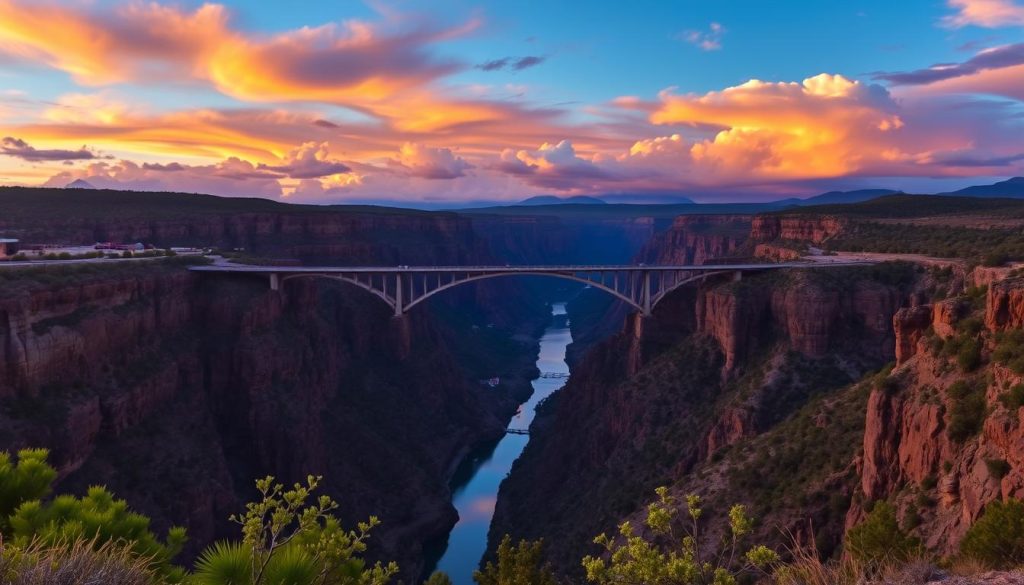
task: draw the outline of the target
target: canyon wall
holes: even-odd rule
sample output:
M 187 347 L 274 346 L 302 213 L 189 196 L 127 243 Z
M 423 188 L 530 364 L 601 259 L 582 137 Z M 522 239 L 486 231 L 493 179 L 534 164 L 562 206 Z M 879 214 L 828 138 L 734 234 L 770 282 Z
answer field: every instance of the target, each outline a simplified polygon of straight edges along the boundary
M 859 522 L 874 501 L 886 499 L 896 504 L 901 523 L 931 549 L 944 554 L 954 553 L 967 530 L 993 500 L 1024 497 L 1024 460 L 1021 456 L 1024 434 L 1020 422 L 1019 402 L 1012 397 L 1023 380 L 1024 368 L 1013 360 L 1021 351 L 1014 340 L 1024 322 L 1024 279 L 1013 276 L 990 284 L 987 292 L 979 291 L 901 311 L 894 318 L 899 350 L 897 365 L 885 384 L 875 387 L 868 398 L 862 458 L 856 462 L 860 471 L 860 486 L 847 520 L 849 526 Z
M 324 475 L 325 491 L 340 501 L 343 519 L 350 524 L 376 514 L 384 522 L 373 539 L 379 552 L 401 561 L 411 576 L 419 570 L 421 542 L 445 533 L 454 521 L 446 479 L 465 451 L 480 440 L 499 436 L 516 403 L 507 396 L 470 385 L 446 348 L 435 322 L 424 312 L 413 312 L 402 322 L 392 320 L 388 308 L 369 296 L 326 281 L 290 281 L 284 296 L 271 292 L 261 280 L 197 277 L 180 268 L 153 265 L 120 275 L 93 275 L 57 286 L 33 285 L 0 301 L 0 403 L 4 404 L 1 447 L 48 446 L 61 477 L 58 489 L 76 493 L 95 483 L 105 484 L 163 528 L 179 522 L 190 530 L 190 552 L 238 529 L 225 521 L 254 495 L 253 480 L 269 473 L 290 482 L 311 473 Z
M 730 494 L 729 481 L 704 482 L 700 470 L 719 463 L 724 454 L 771 432 L 815 400 L 860 378 L 864 373 L 885 363 L 896 347 L 891 317 L 909 299 L 918 274 L 912 266 L 764 274 L 733 282 L 711 282 L 697 290 L 683 288 L 661 302 L 651 319 L 631 315 L 620 334 L 595 347 L 575 369 L 568 385 L 547 403 L 531 429 L 531 442 L 501 490 L 490 538 L 494 545 L 506 531 L 515 537 L 544 538 L 551 558 L 564 572 L 579 572 L 575 561 L 592 552 L 591 538 L 644 509 L 657 485 L 703 485 L 716 502 Z M 841 532 L 845 507 L 825 518 Z

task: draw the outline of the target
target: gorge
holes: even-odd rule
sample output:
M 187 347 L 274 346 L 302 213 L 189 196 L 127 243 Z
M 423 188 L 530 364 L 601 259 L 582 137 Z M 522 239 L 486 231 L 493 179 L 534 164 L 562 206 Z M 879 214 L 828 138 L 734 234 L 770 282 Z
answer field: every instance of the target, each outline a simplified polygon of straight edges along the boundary
M 399 561 L 402 579 L 415 582 L 436 566 L 460 584 L 469 583 L 481 557 L 491 560 L 502 537 L 543 539 L 546 561 L 567 580 L 581 577 L 580 558 L 595 551 L 592 538 L 626 520 L 640 521 L 658 485 L 678 497 L 699 493 L 707 503 L 709 530 L 720 535 L 730 505 L 741 502 L 757 520 L 753 535 L 781 551 L 789 538 L 811 543 L 825 556 L 840 554 L 847 531 L 863 522 L 875 501 L 892 502 L 901 525 L 938 554 L 952 554 L 990 502 L 1020 497 L 1018 399 L 1022 283 L 1014 268 L 899 262 L 820 270 L 768 271 L 741 279 L 717 278 L 672 292 L 645 319 L 597 290 L 549 279 L 505 278 L 446 291 L 399 319 L 364 290 L 328 280 L 299 279 L 275 294 L 261 278 L 232 275 L 195 276 L 184 256 L 147 262 L 0 270 L 0 449 L 36 446 L 50 448 L 60 492 L 77 493 L 101 483 L 151 518 L 157 531 L 181 523 L 191 536 L 180 561 L 189 564 L 206 545 L 233 533 L 228 517 L 254 496 L 253 479 L 271 474 L 289 483 L 317 473 L 346 523 L 379 516 L 368 556 Z M 176 219 L 148 218 L 145 198 L 106 209 L 102 193 L 90 212 L 33 223 L 27 199 L 18 202 L 20 236 L 47 238 L 110 235 L 168 245 L 210 243 L 236 249 L 236 262 L 353 265 L 571 263 L 685 263 L 778 261 L 856 234 L 858 214 L 837 220 L 833 214 L 689 215 L 666 221 L 641 215 L 618 220 L 348 209 L 239 212 L 234 203 L 182 196 Z M 539 378 L 538 372 L 570 372 L 569 381 Z M 505 434 L 509 428 L 529 430 L 529 436 Z

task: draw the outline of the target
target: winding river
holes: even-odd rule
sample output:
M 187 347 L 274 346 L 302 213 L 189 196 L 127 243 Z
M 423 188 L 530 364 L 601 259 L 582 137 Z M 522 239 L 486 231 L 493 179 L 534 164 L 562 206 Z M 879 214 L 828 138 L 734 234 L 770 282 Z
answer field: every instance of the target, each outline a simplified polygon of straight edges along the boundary
M 529 440 L 529 436 L 508 434 L 492 447 L 467 458 L 453 480 L 453 503 L 458 511 L 459 519 L 449 536 L 446 548 L 437 563 L 436 569 L 447 573 L 455 585 L 473 585 L 472 575 L 478 566 L 487 546 L 487 534 L 492 517 L 500 483 L 507 475 Z M 565 317 L 566 311 L 564 302 L 552 305 L 553 324 L 546 329 L 540 340 L 540 349 L 537 366 L 541 372 L 569 373 L 565 360 L 566 347 L 573 341 Z M 508 428 L 527 429 L 532 421 L 538 403 L 563 386 L 566 380 L 557 378 L 539 378 L 532 382 L 534 392 L 510 423 Z

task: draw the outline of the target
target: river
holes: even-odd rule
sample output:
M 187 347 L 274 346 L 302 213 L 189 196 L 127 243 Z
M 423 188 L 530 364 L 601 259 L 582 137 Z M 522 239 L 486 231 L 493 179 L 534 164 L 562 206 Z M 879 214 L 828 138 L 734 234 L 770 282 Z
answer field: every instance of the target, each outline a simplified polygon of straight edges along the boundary
M 453 480 L 453 503 L 459 513 L 459 520 L 449 535 L 447 546 L 437 563 L 436 569 L 447 573 L 455 585 L 473 585 L 472 574 L 478 567 L 486 548 L 488 530 L 491 522 L 500 483 L 507 475 L 529 440 L 528 436 L 507 434 L 495 445 L 467 458 Z M 541 372 L 569 373 L 565 360 L 566 348 L 572 340 L 567 321 L 565 303 L 556 303 L 552 305 L 553 324 L 546 329 L 539 342 L 540 349 L 537 366 Z M 514 429 L 527 429 L 533 420 L 538 403 L 563 386 L 566 379 L 540 378 L 532 382 L 534 392 L 528 401 L 524 403 L 508 426 Z

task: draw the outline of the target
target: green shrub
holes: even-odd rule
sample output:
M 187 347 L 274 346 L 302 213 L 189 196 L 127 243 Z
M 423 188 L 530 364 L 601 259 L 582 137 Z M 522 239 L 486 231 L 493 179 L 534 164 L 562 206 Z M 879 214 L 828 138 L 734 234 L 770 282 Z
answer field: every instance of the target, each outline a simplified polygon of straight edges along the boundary
M 849 530 L 846 537 L 846 550 L 851 556 L 859 561 L 867 563 L 906 562 L 921 553 L 921 542 L 916 538 L 908 535 L 901 530 L 897 520 L 895 508 L 886 501 L 878 501 L 864 521 Z
M 1024 563 L 1024 503 L 1018 500 L 1009 500 L 1005 502 L 992 502 L 986 508 L 983 514 L 968 531 L 961 543 L 961 554 L 975 560 L 991 568 L 997 569 L 1015 567 Z
M 453 585 L 453 583 L 449 577 L 443 572 L 436 571 L 430 575 L 430 576 L 424 583 L 424 585 Z
M 657 488 L 658 501 L 649 505 L 645 523 L 651 537 L 637 535 L 628 521 L 620 525 L 618 537 L 599 536 L 593 541 L 603 547 L 603 553 L 600 557 L 587 556 L 582 560 L 588 582 L 606 585 L 631 583 L 658 584 L 684 583 L 698 585 L 734 585 L 739 578 L 753 578 L 759 573 L 765 577 L 776 567 L 779 557 L 775 552 L 762 545 L 749 548 L 743 553 L 739 543 L 752 531 L 753 522 L 746 514 L 745 506 L 735 505 L 729 511 L 729 531 L 723 539 L 724 544 L 717 558 L 702 559 L 700 552 L 708 543 L 701 541 L 700 520 L 702 513 L 699 499 L 696 495 L 686 496 L 689 528 L 677 526 L 675 501 L 668 493 L 667 487 Z
M 1009 259 L 1005 253 L 991 253 L 984 256 L 982 260 L 982 265 L 988 267 L 996 267 L 1004 265 Z
M 990 476 L 997 480 L 1000 480 L 1008 474 L 1011 469 L 1011 467 L 1007 461 L 1003 459 L 985 459 L 985 463 Z
M 148 560 L 158 571 L 174 580 L 180 580 L 183 571 L 170 563 L 180 551 L 186 539 L 184 528 L 176 527 L 169 529 L 165 543 L 161 542 L 149 528 L 150 518 L 130 511 L 125 500 L 118 500 L 103 487 L 93 486 L 83 498 L 62 494 L 46 504 L 35 499 L 21 504 L 10 518 L 11 534 L 16 545 L 25 546 L 35 543 L 51 546 L 78 540 L 89 541 L 98 547 L 108 543 L 125 543 L 132 553 Z
M 967 339 L 962 344 L 957 354 L 957 362 L 963 372 L 968 373 L 977 369 L 981 363 L 981 351 L 982 345 L 980 340 L 976 339 Z
M 309 476 L 305 485 L 296 484 L 289 490 L 269 476 L 255 483 L 262 499 L 247 504 L 245 513 L 230 518 L 241 526 L 243 538 L 241 542 L 222 542 L 210 547 L 200 556 L 191 582 L 197 585 L 311 585 L 327 583 L 334 585 L 385 585 L 398 571 L 397 564 L 367 566 L 360 556 L 365 551 L 369 533 L 380 521 L 373 517 L 367 522 L 359 523 L 356 530 L 346 532 L 333 514 L 338 505 L 328 496 L 321 496 L 312 503 L 308 503 L 320 481 L 319 477 Z
M 950 416 L 949 424 L 947 428 L 947 436 L 956 443 L 962 443 L 981 431 L 987 411 L 984 387 L 980 384 L 957 381 L 948 388 L 947 395 L 954 402 L 949 410 Z
M 474 580 L 480 585 L 556 585 L 557 582 L 549 566 L 544 564 L 542 558 L 542 541 L 529 542 L 524 540 L 513 546 L 510 536 L 505 535 L 497 550 L 497 562 L 488 562 L 482 571 L 474 571 Z
M 1024 384 L 1016 384 L 1006 392 L 999 396 L 999 400 L 1008 410 L 1015 411 L 1019 410 L 1024 404 Z
M 48 451 L 44 449 L 23 449 L 17 453 L 17 463 L 13 463 L 8 452 L 0 452 L 0 532 L 6 532 L 9 527 L 8 519 L 23 503 L 41 499 L 49 493 L 51 484 L 57 475 L 56 470 L 47 463 Z
M 1016 373 L 1020 374 L 1024 374 L 1024 330 L 1016 329 L 999 333 L 996 337 L 996 345 L 993 355 L 993 359 L 997 362 L 1009 368 Z

